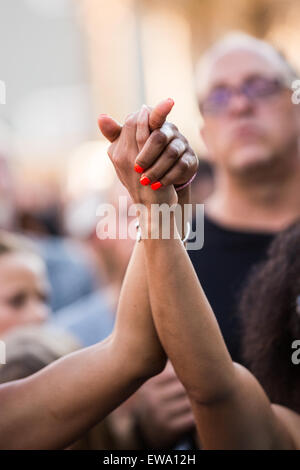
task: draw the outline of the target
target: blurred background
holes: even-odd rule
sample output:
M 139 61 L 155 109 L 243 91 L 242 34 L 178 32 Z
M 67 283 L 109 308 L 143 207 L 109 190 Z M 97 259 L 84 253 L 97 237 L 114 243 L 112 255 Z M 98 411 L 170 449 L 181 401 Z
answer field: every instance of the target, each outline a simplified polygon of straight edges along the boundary
M 46 265 L 51 288 L 49 324 L 68 335 L 63 337 L 34 331 L 18 336 L 7 341 L 8 367 L 1 369 L 0 382 L 29 375 L 64 354 L 82 346 L 87 346 L 103 339 L 112 331 L 121 285 L 133 244 L 132 240 L 101 240 L 95 233 L 97 222 L 96 210 L 99 203 L 113 203 L 118 217 L 118 228 L 127 222 L 127 212 L 117 204 L 119 196 L 128 197 L 117 180 L 106 152 L 107 143 L 98 131 L 97 118 L 100 113 L 107 113 L 122 122 L 128 113 L 135 111 L 144 103 L 152 105 L 165 98 L 171 97 L 176 101 L 170 117 L 188 139 L 202 162 L 193 186 L 194 201 L 202 202 L 213 189 L 213 168 L 205 162 L 206 150 L 200 138 L 201 119 L 195 93 L 194 68 L 202 52 L 216 40 L 229 31 L 240 30 L 270 41 L 285 54 L 295 67 L 300 69 L 300 0 L 17 0 L 0 0 L 0 229 L 24 234 L 34 241 Z M 115 427 L 127 438 L 126 414 L 117 414 Z M 1 320 L 5 316 L 2 309 L 0 315 L 0 339 L 8 328 Z M 11 326 L 23 327 L 20 315 L 15 315 Z M 93 447 L 113 449 L 112 444 L 105 441 Z
M 93 191 L 106 191 L 113 184 L 114 176 L 105 152 L 106 146 L 97 128 L 97 115 L 106 112 L 122 122 L 126 115 L 144 103 L 153 104 L 165 97 L 173 97 L 176 103 L 171 117 L 199 154 L 206 152 L 201 144 L 198 131 L 200 119 L 194 94 L 193 70 L 196 61 L 203 50 L 223 33 L 233 29 L 243 30 L 269 39 L 285 52 L 295 65 L 299 65 L 298 45 L 300 41 L 300 3 L 296 0 L 165 0 L 110 0 L 21 0 L 17 2 L 0 0 L 0 79 L 6 84 L 6 104 L 0 104 L 0 151 L 2 167 L 7 166 L 7 178 L 1 183 L 2 191 L 13 191 L 14 203 L 20 217 L 19 223 L 40 231 L 44 228 L 31 215 L 38 214 L 54 224 L 63 206 Z M 1 219 L 9 219 L 11 207 L 2 201 Z

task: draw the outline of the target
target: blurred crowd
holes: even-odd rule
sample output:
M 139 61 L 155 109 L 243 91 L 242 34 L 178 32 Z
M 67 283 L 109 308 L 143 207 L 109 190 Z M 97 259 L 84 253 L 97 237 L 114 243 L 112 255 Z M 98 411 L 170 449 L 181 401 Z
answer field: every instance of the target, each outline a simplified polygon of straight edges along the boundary
M 258 283 L 255 268 L 276 255 L 268 250 L 278 235 L 296 222 L 300 215 L 300 167 L 299 146 L 300 108 L 291 101 L 291 83 L 298 77 L 291 65 L 270 46 L 246 35 L 232 35 L 211 48 L 199 63 L 197 71 L 197 96 L 204 121 L 202 136 L 208 150 L 208 155 L 199 155 L 199 169 L 192 186 L 192 203 L 205 203 L 204 248 L 190 252 L 190 257 L 203 288 L 210 302 L 233 360 L 251 367 L 270 394 L 289 405 L 295 398 L 287 394 L 282 397 L 265 370 L 260 366 L 258 342 L 265 340 L 265 329 L 270 328 L 274 332 L 264 353 L 265 364 L 282 363 L 280 331 L 286 326 L 286 343 L 300 337 L 300 325 L 296 294 L 290 285 L 300 281 L 300 272 L 283 278 L 281 283 L 276 284 L 271 270 L 268 278 Z M 38 188 L 35 193 L 15 183 L 9 155 L 2 154 L 0 165 L 0 337 L 7 345 L 7 363 L 0 368 L 0 383 L 29 376 L 65 354 L 96 343 L 107 337 L 112 331 L 122 282 L 134 243 L 131 239 L 100 239 L 96 231 L 98 205 L 105 202 L 113 205 L 117 212 L 119 224 L 126 223 L 127 214 L 120 212 L 119 197 L 127 195 L 125 189 L 118 183 L 108 190 L 86 194 L 75 201 L 66 201 L 60 188 Z M 163 372 L 143 385 L 134 395 L 73 447 L 83 449 L 191 449 L 199 446 L 193 415 L 185 390 L 177 378 L 172 366 L 169 362 Z M 277 316 L 278 324 L 272 326 L 272 312 L 275 307 L 270 285 L 286 291 L 282 308 L 287 310 L 285 318 Z M 284 263 L 290 263 L 285 237 L 278 248 Z M 286 234 L 296 253 L 300 226 L 295 225 L 293 238 Z M 282 377 L 290 378 L 290 360 L 282 366 Z M 264 311 L 253 313 L 259 299 L 265 299 Z M 278 273 L 284 266 L 274 262 Z M 257 331 L 258 314 L 261 322 L 261 330 Z M 263 282 L 265 291 L 259 292 Z M 278 354 L 272 350 L 275 343 Z

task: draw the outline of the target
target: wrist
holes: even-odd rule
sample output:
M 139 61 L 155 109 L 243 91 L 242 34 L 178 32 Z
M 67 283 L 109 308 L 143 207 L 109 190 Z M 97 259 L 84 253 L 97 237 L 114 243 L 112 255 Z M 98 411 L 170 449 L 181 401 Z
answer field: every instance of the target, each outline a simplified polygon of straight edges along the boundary
M 178 200 L 178 196 L 175 190 L 173 185 L 163 186 L 159 189 L 155 190 L 148 186 L 142 186 L 140 183 L 139 186 L 136 190 L 134 194 L 132 194 L 132 198 L 135 204 L 142 204 L 148 207 L 154 204 L 166 204 L 170 205 L 177 204 Z
M 189 185 L 185 187 L 185 188 L 178 192 L 178 202 L 180 205 L 190 203 L 191 197 L 191 186 Z
M 187 187 L 189 187 L 195 178 L 197 173 L 193 173 L 195 174 L 186 182 L 182 184 L 176 185 L 174 186 L 176 191 L 179 192 L 186 188 Z
M 138 217 L 138 224 L 139 240 L 167 240 L 176 238 L 180 238 L 177 228 L 176 216 L 175 211 L 176 205 L 166 205 L 162 208 L 154 204 L 146 207 Z

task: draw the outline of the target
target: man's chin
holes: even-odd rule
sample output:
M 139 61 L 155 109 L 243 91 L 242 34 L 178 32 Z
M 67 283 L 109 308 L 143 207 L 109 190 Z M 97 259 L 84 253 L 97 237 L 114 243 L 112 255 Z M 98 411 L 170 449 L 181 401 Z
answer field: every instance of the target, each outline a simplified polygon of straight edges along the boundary
M 244 173 L 256 171 L 260 171 L 269 168 L 272 164 L 273 158 L 271 153 L 264 151 L 260 148 L 253 148 L 240 151 L 233 154 L 230 160 L 230 169 L 235 173 Z

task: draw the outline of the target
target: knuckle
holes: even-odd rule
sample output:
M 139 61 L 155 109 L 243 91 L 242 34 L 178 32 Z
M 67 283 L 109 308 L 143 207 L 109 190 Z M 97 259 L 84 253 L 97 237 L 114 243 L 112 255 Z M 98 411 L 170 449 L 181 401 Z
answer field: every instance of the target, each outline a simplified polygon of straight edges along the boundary
M 139 132 L 136 135 L 136 140 L 138 144 L 142 144 L 146 141 L 147 137 L 145 133 Z
M 177 134 L 174 130 L 171 123 L 165 122 L 167 123 L 164 123 L 160 130 L 166 135 L 167 139 L 167 141 L 171 141 Z
M 180 170 L 184 172 L 188 171 L 190 167 L 189 161 L 185 158 L 184 157 L 180 159 L 178 163 Z
M 167 176 L 164 176 L 161 178 L 160 179 L 161 184 L 164 186 L 168 186 L 172 184 L 172 181 L 170 177 L 166 175 Z
M 145 124 L 145 118 L 139 113 L 138 112 L 137 118 L 137 122 L 138 126 L 144 126 Z
M 178 144 L 177 144 L 180 150 L 180 154 L 184 154 L 187 150 L 187 144 L 185 140 L 187 139 L 176 138 L 178 139 L 176 139 Z
M 199 166 L 199 160 L 198 158 L 191 148 L 189 148 L 187 154 L 188 154 L 189 162 L 190 167 L 194 170 L 197 171 Z
M 128 115 L 125 120 L 125 126 L 130 127 L 132 127 L 136 125 L 137 119 L 137 115 L 136 113 L 132 113 Z
M 158 181 L 159 177 L 158 178 L 158 173 L 155 171 L 151 170 L 151 173 L 150 171 L 148 172 L 147 173 L 148 178 L 149 178 L 151 183 L 153 183 L 157 181 Z
M 144 125 L 139 125 L 138 123 L 136 134 L 137 138 L 143 138 L 148 137 L 149 133 L 149 131 L 148 126 L 146 129 Z
M 189 147 L 189 143 L 185 136 L 184 136 L 181 134 L 179 134 L 178 137 L 185 145 L 187 149 Z
M 199 167 L 199 159 L 196 157 L 195 159 L 192 167 L 195 172 L 197 172 Z
M 137 121 L 137 130 L 142 133 L 143 131 L 144 133 L 144 127 L 145 125 L 143 121 L 138 117 L 136 123 Z
M 158 146 L 163 146 L 167 144 L 167 136 L 163 131 L 159 130 L 155 130 L 152 135 L 153 143 Z
M 178 132 L 178 128 L 175 124 L 171 123 L 169 123 L 169 124 L 171 128 L 174 132 Z
M 174 160 L 178 159 L 179 155 L 179 149 L 177 145 L 175 144 L 170 144 L 167 150 L 167 155 L 170 159 Z

